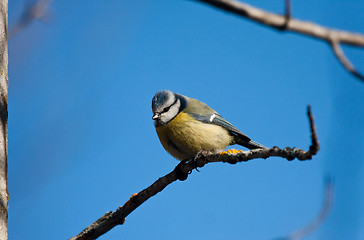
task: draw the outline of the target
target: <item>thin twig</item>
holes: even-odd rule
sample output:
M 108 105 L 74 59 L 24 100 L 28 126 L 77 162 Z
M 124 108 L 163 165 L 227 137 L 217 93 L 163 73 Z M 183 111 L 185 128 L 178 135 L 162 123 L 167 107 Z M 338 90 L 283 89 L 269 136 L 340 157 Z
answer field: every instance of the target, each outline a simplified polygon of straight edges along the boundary
M 127 216 L 148 199 L 161 191 L 170 184 L 178 179 L 179 173 L 189 174 L 198 167 L 202 167 L 211 162 L 224 162 L 234 164 L 238 162 L 245 162 L 254 159 L 262 158 L 265 159 L 274 156 L 282 157 L 290 161 L 296 158 L 302 161 L 311 159 L 313 155 L 315 155 L 319 149 L 319 142 L 318 142 L 314 120 L 309 107 L 308 108 L 308 114 L 310 125 L 312 143 L 308 151 L 296 148 L 291 148 L 287 147 L 283 149 L 276 147 L 264 149 L 256 149 L 248 151 L 236 153 L 225 153 L 227 152 L 216 153 L 206 152 L 198 154 L 195 159 L 186 163 L 180 164 L 170 173 L 160 178 L 149 187 L 136 194 L 133 194 L 127 202 L 116 210 L 107 213 L 85 229 L 75 237 L 70 238 L 70 240 L 84 240 L 95 239 L 107 232 L 115 226 L 123 224 Z
M 291 19 L 292 14 L 291 13 L 291 5 L 290 0 L 285 0 L 285 21 L 283 25 L 278 29 L 281 30 L 286 30 L 290 19 Z
M 340 48 L 339 44 L 345 44 L 360 47 L 364 47 L 364 35 L 362 34 L 339 30 L 329 28 L 313 23 L 292 18 L 291 13 L 291 5 L 289 0 L 285 0 L 286 6 L 286 10 L 284 16 L 266 11 L 260 9 L 238 1 L 232 0 L 195 0 L 197 1 L 205 3 L 209 5 L 243 17 L 261 24 L 267 26 L 283 31 L 289 31 L 322 40 L 331 44 L 338 59 L 342 64 L 351 74 L 359 79 L 364 81 L 364 77 L 357 71 L 355 69 L 352 64 L 346 64 L 350 62 L 342 54 L 338 54 Z M 331 40 L 335 39 L 335 41 Z
M 285 0 L 285 13 L 286 19 L 290 19 L 292 15 L 291 12 L 292 12 L 291 8 L 291 4 L 290 0 Z
M 345 55 L 345 54 L 341 47 L 339 42 L 336 40 L 332 40 L 331 43 L 332 48 L 334 53 L 336 57 L 339 61 L 346 69 L 349 72 L 361 80 L 364 81 L 364 75 L 363 75 L 356 70 L 354 66 Z

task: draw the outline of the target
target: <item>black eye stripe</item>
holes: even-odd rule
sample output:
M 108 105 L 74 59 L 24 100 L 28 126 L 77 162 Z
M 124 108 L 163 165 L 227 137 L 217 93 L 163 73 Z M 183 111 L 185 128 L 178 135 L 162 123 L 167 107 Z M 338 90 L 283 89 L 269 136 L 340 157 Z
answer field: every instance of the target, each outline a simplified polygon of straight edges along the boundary
M 177 103 L 178 99 L 179 98 L 175 98 L 175 101 L 169 106 L 164 108 L 162 112 L 168 112 L 171 107 Z

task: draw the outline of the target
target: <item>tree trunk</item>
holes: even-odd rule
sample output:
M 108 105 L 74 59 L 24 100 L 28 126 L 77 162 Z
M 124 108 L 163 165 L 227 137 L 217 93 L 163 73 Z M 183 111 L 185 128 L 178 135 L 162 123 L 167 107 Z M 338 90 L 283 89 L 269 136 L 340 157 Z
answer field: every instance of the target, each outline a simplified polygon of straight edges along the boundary
M 0 120 L 1 118 L 0 125 L 0 209 L 0 240 L 7 240 L 8 238 L 7 222 L 8 216 L 8 198 L 9 200 L 7 185 L 7 124 L 8 114 L 7 109 L 8 87 L 8 50 L 7 39 L 8 17 L 8 0 L 0 0 L 0 68 Z

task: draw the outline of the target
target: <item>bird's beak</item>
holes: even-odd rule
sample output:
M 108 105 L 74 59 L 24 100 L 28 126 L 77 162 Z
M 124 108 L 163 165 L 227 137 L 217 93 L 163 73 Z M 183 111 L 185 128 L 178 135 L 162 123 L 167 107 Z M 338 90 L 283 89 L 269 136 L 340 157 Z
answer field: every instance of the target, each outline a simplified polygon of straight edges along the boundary
M 152 119 L 155 120 L 159 118 L 159 113 L 158 115 L 157 113 L 153 115 Z

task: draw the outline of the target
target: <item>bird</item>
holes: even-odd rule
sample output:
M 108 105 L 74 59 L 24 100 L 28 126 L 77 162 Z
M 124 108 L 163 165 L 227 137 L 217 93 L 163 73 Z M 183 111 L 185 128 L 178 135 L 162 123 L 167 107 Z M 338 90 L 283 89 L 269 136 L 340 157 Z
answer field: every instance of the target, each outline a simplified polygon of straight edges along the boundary
M 266 148 L 265 146 L 253 141 L 221 116 L 217 112 L 201 101 L 167 90 L 160 90 L 153 96 L 152 103 L 153 118 L 156 131 L 160 141 L 165 150 L 175 158 L 181 161 L 186 161 L 194 158 L 200 152 L 205 150 L 210 151 L 219 151 L 223 150 L 230 145 L 238 144 L 249 149 L 255 149 Z

